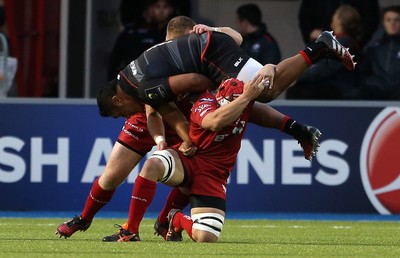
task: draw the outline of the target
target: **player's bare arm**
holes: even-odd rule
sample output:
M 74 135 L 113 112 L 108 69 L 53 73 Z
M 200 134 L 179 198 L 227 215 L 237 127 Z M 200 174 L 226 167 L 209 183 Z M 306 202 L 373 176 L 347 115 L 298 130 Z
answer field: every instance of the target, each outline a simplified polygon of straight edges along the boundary
M 187 156 L 193 156 L 196 150 L 192 145 L 192 142 L 188 134 L 189 130 L 189 126 L 187 120 L 174 103 L 168 103 L 160 106 L 157 110 L 168 124 L 178 135 L 182 139 L 183 143 L 179 149 L 183 154 Z M 214 86 L 213 82 L 208 78 L 203 75 L 195 73 L 188 73 L 184 74 L 176 75 L 169 77 L 169 83 L 172 90 L 176 96 L 190 92 L 203 92 L 207 90 L 212 89 Z
M 150 134 L 154 140 L 157 146 L 158 150 L 162 150 L 166 148 L 167 147 L 167 143 L 165 137 L 165 130 L 162 118 L 161 116 L 155 109 L 148 105 L 145 106 L 147 121 L 147 126 Z
M 233 29 L 229 27 L 212 27 L 202 24 L 196 24 L 190 32 L 191 33 L 201 34 L 205 32 L 212 31 L 214 31 L 224 33 L 228 35 L 234 39 L 238 46 L 239 45 L 240 46 L 243 40 L 243 39 L 240 33 Z
M 186 156 L 193 156 L 196 150 L 192 143 L 192 142 L 189 136 L 189 124 L 185 117 L 182 113 L 173 102 L 169 102 L 160 106 L 157 110 L 163 118 L 166 123 L 172 128 L 183 141 L 179 150 Z
M 175 75 L 168 78 L 171 89 L 176 96 L 178 96 L 181 94 L 185 94 L 189 92 L 196 93 L 200 93 L 215 88 L 215 86 L 213 82 L 207 77 L 203 75 L 195 73 L 187 73 L 185 74 Z
M 209 130 L 214 131 L 218 131 L 234 122 L 241 114 L 248 104 L 256 98 L 264 88 L 262 75 L 256 75 L 255 77 L 244 85 L 244 89 L 242 94 L 234 100 L 227 105 L 222 106 L 213 112 L 206 115 L 202 121 L 202 127 Z

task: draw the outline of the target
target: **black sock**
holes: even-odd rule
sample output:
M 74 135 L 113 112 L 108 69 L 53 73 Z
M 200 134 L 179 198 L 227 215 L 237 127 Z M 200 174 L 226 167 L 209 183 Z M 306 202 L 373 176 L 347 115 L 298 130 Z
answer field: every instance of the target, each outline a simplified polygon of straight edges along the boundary
M 323 42 L 315 42 L 317 43 L 313 43 L 306 47 L 303 51 L 308 58 L 311 62 L 313 64 L 325 58 L 326 58 L 326 44 Z
M 303 126 L 303 125 L 290 118 L 286 121 L 286 122 L 283 128 L 283 132 L 284 132 L 292 136 L 298 136 L 302 130 Z

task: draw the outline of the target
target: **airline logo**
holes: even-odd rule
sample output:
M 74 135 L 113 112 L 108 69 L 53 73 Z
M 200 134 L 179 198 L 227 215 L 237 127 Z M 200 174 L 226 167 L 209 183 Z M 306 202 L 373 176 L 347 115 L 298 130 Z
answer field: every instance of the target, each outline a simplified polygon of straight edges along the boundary
M 360 169 L 362 182 L 367 195 L 372 204 L 379 213 L 384 214 L 400 214 L 400 108 L 396 107 L 387 107 L 380 112 L 374 119 L 370 125 L 364 137 L 362 144 L 360 156 Z

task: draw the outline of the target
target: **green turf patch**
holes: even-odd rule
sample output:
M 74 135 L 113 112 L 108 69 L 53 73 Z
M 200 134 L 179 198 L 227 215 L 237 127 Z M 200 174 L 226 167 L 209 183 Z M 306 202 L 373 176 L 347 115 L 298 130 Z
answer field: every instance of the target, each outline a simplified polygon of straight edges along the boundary
M 359 221 L 310 221 L 250 220 L 226 220 L 219 242 L 211 244 L 201 244 L 192 242 L 187 235 L 183 233 L 184 241 L 179 243 L 171 242 L 166 242 L 160 237 L 153 235 L 153 226 L 154 220 L 145 219 L 141 225 L 140 232 L 141 242 L 117 243 L 105 243 L 101 242 L 102 237 L 117 232 L 113 225 L 125 221 L 116 219 L 95 219 L 89 229 L 85 232 L 77 232 L 69 239 L 60 239 L 54 234 L 57 226 L 65 220 L 55 219 L 0 218 L 0 257 L 161 257 L 304 257 L 400 257 L 400 223 L 393 221 L 375 221 L 371 222 Z

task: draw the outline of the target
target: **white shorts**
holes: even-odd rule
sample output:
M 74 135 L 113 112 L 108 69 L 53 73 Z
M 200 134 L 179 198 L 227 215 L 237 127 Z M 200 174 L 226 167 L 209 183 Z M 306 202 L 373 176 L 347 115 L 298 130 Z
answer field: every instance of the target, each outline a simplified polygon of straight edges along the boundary
M 263 65 L 254 59 L 252 58 L 250 58 L 245 64 L 240 71 L 237 77 L 237 79 L 242 81 L 245 83 L 251 80 L 254 76 L 263 66 Z

